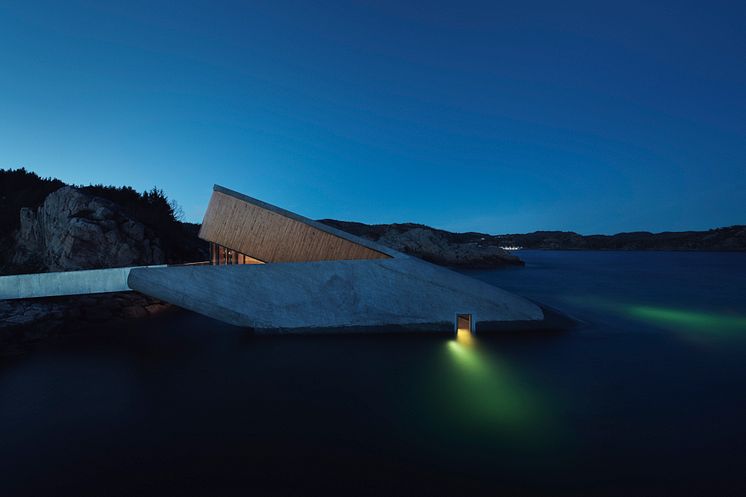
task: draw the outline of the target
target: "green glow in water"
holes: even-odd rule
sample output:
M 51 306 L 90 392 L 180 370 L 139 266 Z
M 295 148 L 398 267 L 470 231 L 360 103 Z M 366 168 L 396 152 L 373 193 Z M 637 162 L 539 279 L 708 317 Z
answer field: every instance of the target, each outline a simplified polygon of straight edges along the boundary
M 631 316 L 665 326 L 672 326 L 678 328 L 684 328 L 688 330 L 722 332 L 746 332 L 746 317 L 742 316 L 694 311 L 671 308 L 647 306 L 628 306 L 626 310 Z
M 524 434 L 538 428 L 542 424 L 538 402 L 518 380 L 506 365 L 496 360 L 495 356 L 485 354 L 474 341 L 466 342 L 460 340 L 448 342 L 447 346 L 453 367 L 445 386 L 448 391 L 448 409 L 453 417 L 460 421 L 461 426 L 468 426 L 472 429 L 498 431 L 503 433 Z
M 639 321 L 651 325 L 681 333 L 691 338 L 746 339 L 746 316 L 738 314 L 652 305 L 632 304 L 588 295 L 584 296 L 568 297 L 565 300 L 573 305 Z

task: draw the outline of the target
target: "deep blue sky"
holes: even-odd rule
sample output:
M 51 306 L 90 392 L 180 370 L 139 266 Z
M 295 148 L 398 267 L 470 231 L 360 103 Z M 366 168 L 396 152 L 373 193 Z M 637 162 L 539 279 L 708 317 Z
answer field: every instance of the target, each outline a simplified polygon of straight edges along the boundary
M 0 169 L 20 166 L 70 182 L 131 185 L 140 190 L 157 185 L 181 204 L 189 220 L 199 221 L 215 182 L 314 218 L 328 217 L 369 222 L 419 222 L 454 230 L 475 230 L 495 233 L 553 229 L 608 233 L 627 230 L 699 229 L 746 222 L 746 2 L 481 2 L 368 2 L 186 2 L 130 1 L 108 6 L 94 2 L 0 2 Z

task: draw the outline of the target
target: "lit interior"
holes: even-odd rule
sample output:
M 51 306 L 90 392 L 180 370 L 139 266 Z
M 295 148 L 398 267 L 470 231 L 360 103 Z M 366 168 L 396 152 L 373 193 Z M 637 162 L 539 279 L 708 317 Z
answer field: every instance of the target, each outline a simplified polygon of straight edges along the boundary
M 473 340 L 473 331 L 472 314 L 457 314 L 456 319 L 456 327 L 457 341 L 466 345 L 472 344 Z
M 221 245 L 211 242 L 210 245 L 210 260 L 212 265 L 237 264 L 264 264 L 264 262 L 258 259 Z

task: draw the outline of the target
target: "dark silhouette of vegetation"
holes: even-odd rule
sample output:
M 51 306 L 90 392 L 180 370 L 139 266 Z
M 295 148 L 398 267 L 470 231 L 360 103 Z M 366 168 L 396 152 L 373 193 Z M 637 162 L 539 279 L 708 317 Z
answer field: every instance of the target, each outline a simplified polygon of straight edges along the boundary
M 200 225 L 181 222 L 182 210 L 175 201 L 169 199 L 161 189 L 156 188 L 140 193 L 128 186 L 116 187 L 99 185 L 77 186 L 89 195 L 104 198 L 118 205 L 127 216 L 142 223 L 155 232 L 160 240 L 168 263 L 191 262 L 208 259 L 207 243 L 196 237 Z M 42 204 L 47 195 L 64 186 L 64 182 L 51 178 L 43 178 L 23 168 L 17 169 L 0 169 L 0 251 L 4 252 L 9 249 L 9 239 L 14 231 L 19 228 L 19 213 L 21 208 L 26 207 L 35 209 Z
M 106 186 L 99 184 L 79 187 L 83 191 L 91 195 L 107 199 L 121 206 L 125 214 L 149 227 L 157 234 L 161 241 L 165 252 L 167 263 L 173 263 L 192 262 L 208 258 L 207 245 L 197 238 L 198 225 L 180 222 L 183 215 L 181 208 L 176 201 L 169 199 L 161 189 L 155 187 L 148 191 L 141 193 L 128 186 L 120 187 Z
M 66 185 L 61 180 L 50 178 L 42 178 L 33 172 L 29 172 L 24 168 L 18 169 L 0 169 L 0 236 L 6 236 L 19 227 L 19 212 L 22 207 L 37 208 L 49 194 Z

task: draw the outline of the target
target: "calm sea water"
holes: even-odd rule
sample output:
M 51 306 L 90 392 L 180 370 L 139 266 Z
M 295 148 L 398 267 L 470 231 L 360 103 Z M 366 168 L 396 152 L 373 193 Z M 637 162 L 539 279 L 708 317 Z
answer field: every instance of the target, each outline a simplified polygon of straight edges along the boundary
M 568 332 L 481 336 L 471 340 L 421 336 L 257 338 L 237 329 L 185 311 L 167 314 L 144 323 L 43 344 L 29 354 L 3 361 L 0 371 L 0 495 L 282 494 L 565 495 L 743 495 L 746 491 L 746 253 L 524 252 L 527 268 L 468 272 L 473 276 L 553 306 L 583 321 L 583 326 Z

